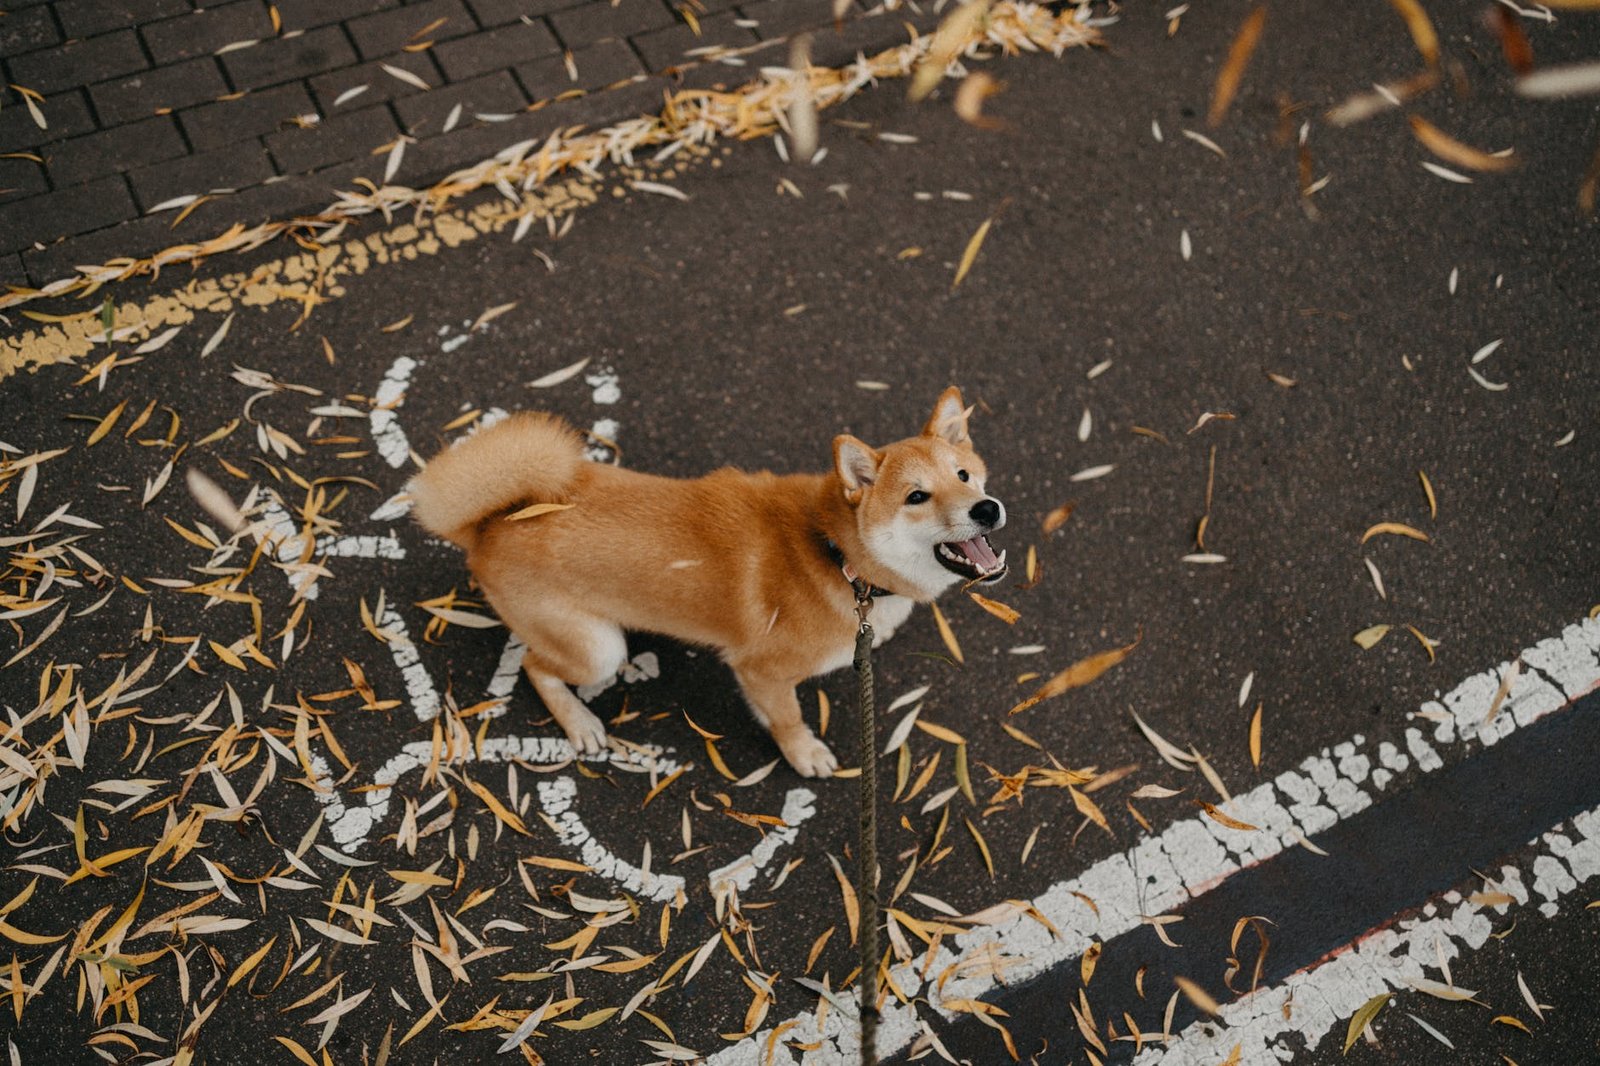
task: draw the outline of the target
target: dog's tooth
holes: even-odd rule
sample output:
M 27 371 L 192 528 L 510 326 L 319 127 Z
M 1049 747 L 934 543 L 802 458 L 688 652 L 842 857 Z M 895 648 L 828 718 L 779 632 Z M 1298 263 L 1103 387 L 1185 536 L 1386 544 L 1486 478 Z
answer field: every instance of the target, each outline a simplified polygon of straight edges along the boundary
M 1004 568 L 1006 564 L 1007 554 L 1007 550 L 1002 550 L 998 556 L 997 568 Z

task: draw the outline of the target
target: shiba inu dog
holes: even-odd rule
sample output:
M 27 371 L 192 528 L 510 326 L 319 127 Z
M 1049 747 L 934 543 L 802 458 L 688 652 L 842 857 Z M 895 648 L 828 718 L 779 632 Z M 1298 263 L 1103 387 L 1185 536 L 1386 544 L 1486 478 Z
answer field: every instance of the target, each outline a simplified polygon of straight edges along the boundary
M 795 685 L 851 662 L 857 625 L 855 581 L 875 597 L 870 619 L 880 644 L 906 619 L 914 603 L 930 601 L 954 584 L 998 582 L 1008 567 L 986 538 L 1006 521 L 1004 506 L 985 492 L 986 470 L 968 435 L 969 412 L 957 387 L 945 390 L 920 434 L 876 449 L 848 434 L 833 439 L 833 469 L 825 474 L 783 476 L 723 469 L 694 480 L 659 477 L 584 460 L 582 437 L 560 419 L 544 413 L 515 414 L 436 456 L 410 484 L 416 518 L 424 528 L 467 549 L 467 566 L 502 620 L 527 646 L 523 671 L 576 750 L 592 754 L 605 746 L 605 727 L 568 687 L 603 682 L 626 662 L 625 630 L 644 630 L 715 649 L 732 669 L 755 718 L 768 729 L 790 765 L 804 777 L 828 777 L 838 767 L 834 755 L 803 721 Z M 517 514 L 537 504 L 558 505 L 524 517 Z

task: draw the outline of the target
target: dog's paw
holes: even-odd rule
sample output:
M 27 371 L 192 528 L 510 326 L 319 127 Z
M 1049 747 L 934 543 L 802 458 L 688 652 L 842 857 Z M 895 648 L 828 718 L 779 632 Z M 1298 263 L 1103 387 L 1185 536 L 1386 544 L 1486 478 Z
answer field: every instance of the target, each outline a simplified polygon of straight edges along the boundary
M 837 759 L 826 744 L 808 730 L 802 734 L 780 743 L 782 754 L 793 769 L 803 777 L 830 777 L 838 767 Z
M 595 755 L 605 750 L 607 746 L 607 734 L 603 722 L 586 708 L 580 705 L 567 713 L 560 722 L 573 749 L 580 755 Z

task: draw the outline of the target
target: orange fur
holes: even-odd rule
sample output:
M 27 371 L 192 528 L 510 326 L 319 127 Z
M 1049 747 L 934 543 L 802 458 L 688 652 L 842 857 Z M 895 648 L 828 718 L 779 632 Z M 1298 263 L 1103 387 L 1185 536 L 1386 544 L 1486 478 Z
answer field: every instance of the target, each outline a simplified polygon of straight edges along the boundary
M 580 460 L 580 439 L 564 422 L 542 413 L 513 416 L 435 457 L 411 484 L 419 522 L 468 549 L 467 565 L 504 622 L 528 645 L 524 671 L 579 750 L 599 750 L 605 729 L 566 687 L 598 682 L 613 675 L 626 657 L 623 630 L 649 631 L 716 648 L 732 668 L 757 718 L 767 727 L 792 765 L 806 776 L 831 774 L 837 763 L 801 719 L 795 684 L 850 661 L 855 629 L 853 592 L 827 548 L 830 540 L 864 580 L 896 594 L 879 600 L 872 616 L 884 640 L 905 617 L 912 601 L 928 601 L 960 578 L 917 562 L 916 546 L 926 539 L 928 552 L 950 530 L 967 535 L 972 505 L 982 499 L 983 466 L 966 437 L 966 413 L 954 388 L 946 391 L 922 435 L 875 450 L 848 436 L 835 441 L 836 468 L 827 474 L 782 476 L 725 469 L 694 480 L 670 479 Z M 566 502 L 573 507 L 514 522 L 505 516 L 534 502 Z M 915 487 L 933 493 L 932 506 L 906 507 L 905 496 Z

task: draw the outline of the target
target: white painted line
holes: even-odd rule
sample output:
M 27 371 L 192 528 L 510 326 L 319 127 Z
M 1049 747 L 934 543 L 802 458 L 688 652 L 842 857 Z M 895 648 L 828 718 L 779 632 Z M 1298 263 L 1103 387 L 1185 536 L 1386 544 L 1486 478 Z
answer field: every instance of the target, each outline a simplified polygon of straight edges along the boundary
M 772 859 L 778 848 L 792 843 L 798 835 L 798 827 L 815 814 L 816 794 L 807 788 L 798 787 L 789 790 L 780 816 L 785 824 L 782 828 L 769 830 L 750 853 L 712 871 L 708 878 L 714 896 L 731 888 L 741 893 L 749 890 L 759 873 Z
M 417 648 L 410 638 L 404 619 L 390 604 L 386 604 L 382 616 L 376 620 L 379 626 L 391 636 L 386 642 L 396 667 L 402 674 L 411 708 L 419 722 L 433 721 L 440 713 L 441 701 L 431 675 L 421 661 Z
M 365 806 L 348 806 L 341 795 L 334 792 L 316 794 L 325 806 L 325 818 L 330 834 L 344 852 L 353 853 L 366 844 L 373 831 L 388 814 L 393 787 L 404 774 L 428 766 L 433 754 L 432 741 L 416 741 L 406 745 L 373 774 L 371 785 L 376 786 L 364 794 Z M 484 742 L 480 758 L 464 762 L 498 762 L 516 760 L 538 765 L 551 765 L 572 761 L 576 756 L 564 736 L 495 737 Z M 592 756 L 584 756 L 584 761 L 609 763 L 616 768 L 636 772 L 674 773 L 682 766 L 662 749 L 641 745 L 639 750 L 609 751 Z M 318 768 L 319 776 L 326 776 L 325 769 Z
M 409 442 L 400 424 L 395 408 L 402 402 L 412 375 L 419 364 L 417 360 L 402 356 L 395 360 L 376 391 L 374 408 L 369 414 L 370 429 L 380 454 L 391 467 L 398 468 L 404 465 L 410 456 Z
M 578 783 L 572 778 L 563 776 L 550 780 L 538 781 L 537 787 L 541 808 L 553 821 L 558 836 L 562 843 L 579 854 L 582 861 L 600 875 L 615 881 L 627 892 L 659 901 L 672 901 L 686 886 L 685 878 L 677 875 L 648 872 L 616 856 L 597 841 L 579 818 L 574 808 Z
M 1312 1052 L 1330 1032 L 1341 1032 L 1347 1019 L 1367 1000 L 1386 991 L 1408 989 L 1414 980 L 1444 980 L 1438 960 L 1449 961 L 1482 947 L 1494 929 L 1487 911 L 1503 917 L 1513 905 L 1479 906 L 1453 891 L 1423 909 L 1421 914 L 1370 934 L 1326 962 L 1224 1006 L 1218 1020 L 1191 1023 L 1170 1046 L 1151 1045 L 1134 1060 L 1138 1066 L 1213 1066 L 1241 1049 L 1237 1061 L 1249 1063 L 1286 1061 L 1302 1046 Z M 1600 874 L 1600 810 L 1599 806 L 1574 818 L 1570 827 L 1557 826 L 1540 837 L 1545 848 L 1528 864 L 1534 880 L 1530 891 L 1527 871 L 1505 864 L 1495 876 L 1498 886 L 1523 906 L 1542 896 L 1541 912 L 1555 914 L 1558 899 Z
M 1262 829 L 1256 833 L 1235 832 L 1201 816 L 1185 819 L 1043 892 L 1031 904 L 1060 931 L 1057 938 L 1018 907 L 992 924 L 958 935 L 925 970 L 934 977 L 975 952 L 1003 956 L 1007 983 L 1019 982 L 1081 955 L 1093 940 L 1105 941 L 1136 928 L 1142 916 L 1165 913 L 1220 884 L 1227 876 L 1296 844 L 1297 834 L 1312 835 L 1363 809 L 1415 762 L 1417 772 L 1428 773 L 1445 763 L 1422 730 L 1430 727 L 1434 744 L 1493 743 L 1600 686 L 1600 618 L 1571 625 L 1518 655 L 1524 666 L 1492 724 L 1482 722 L 1509 662 L 1469 678 L 1410 717 L 1419 724 L 1406 728 L 1407 754 L 1385 742 L 1376 751 L 1377 772 L 1365 737 L 1359 734 L 1223 805 L 1228 813 Z M 825 1043 L 808 1062 L 852 1061 L 859 1050 L 854 1013 L 833 1009 L 819 1032 L 814 1010 L 795 1014 L 784 1040 Z M 943 999 L 982 997 L 997 987 L 990 966 L 951 978 L 938 991 L 923 988 L 921 959 L 895 967 L 892 977 L 907 997 L 925 996 L 938 1012 Z M 922 1030 L 915 1008 L 890 1000 L 880 1021 L 880 1054 L 904 1047 Z M 707 1058 L 708 1066 L 749 1066 L 764 1062 L 769 1028 Z M 797 1061 L 780 1042 L 770 1063 L 791 1066 Z M 1080 893 L 1096 900 L 1098 916 L 1080 899 Z M 1549 884 L 1562 883 L 1548 871 Z

